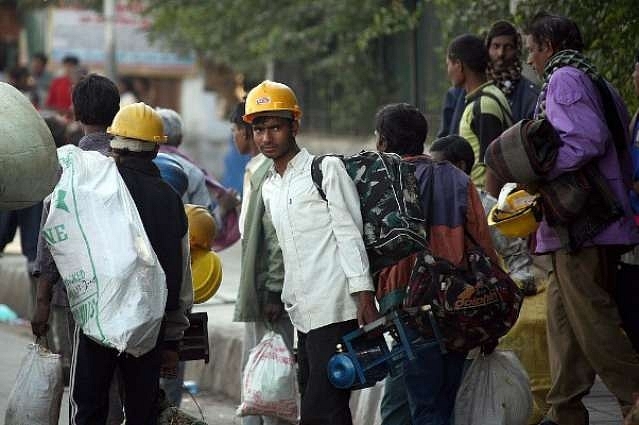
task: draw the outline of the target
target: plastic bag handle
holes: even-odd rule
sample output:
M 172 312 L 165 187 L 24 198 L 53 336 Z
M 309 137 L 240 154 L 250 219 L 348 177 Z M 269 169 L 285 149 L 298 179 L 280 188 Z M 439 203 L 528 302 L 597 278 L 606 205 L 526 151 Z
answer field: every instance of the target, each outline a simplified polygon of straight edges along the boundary
M 44 335 L 36 336 L 35 338 L 35 342 L 36 344 L 49 350 L 49 343 L 47 335 L 46 334 Z

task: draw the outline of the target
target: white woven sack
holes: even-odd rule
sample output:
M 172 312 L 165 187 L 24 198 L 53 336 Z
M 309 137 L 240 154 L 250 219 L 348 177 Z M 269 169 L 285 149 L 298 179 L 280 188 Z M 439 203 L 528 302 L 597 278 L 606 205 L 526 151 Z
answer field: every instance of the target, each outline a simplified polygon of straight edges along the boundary
M 465 374 L 456 398 L 454 416 L 456 425 L 527 425 L 533 406 L 533 400 L 528 376 L 520 362 L 514 353 L 510 351 L 496 351 L 487 356 L 480 355 L 475 359 Z
M 5 425 L 58 425 L 60 409 L 64 388 L 62 372 L 61 356 L 50 352 L 37 344 L 28 344 L 27 353 L 21 363 L 14 386 L 9 396 L 5 416 Z
M 95 152 L 88 152 L 71 145 L 58 148 L 58 155 L 63 174 L 52 195 L 49 215 L 42 230 L 66 287 L 73 316 L 85 335 L 101 344 L 140 357 L 155 347 L 163 316 L 167 294 L 165 275 L 147 236 L 135 204 L 112 159 Z

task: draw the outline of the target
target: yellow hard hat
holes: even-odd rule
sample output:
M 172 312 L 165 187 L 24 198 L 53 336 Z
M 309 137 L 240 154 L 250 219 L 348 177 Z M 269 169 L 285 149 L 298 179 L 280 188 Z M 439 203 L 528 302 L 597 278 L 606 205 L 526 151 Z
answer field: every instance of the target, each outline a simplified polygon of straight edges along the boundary
M 206 207 L 198 205 L 185 204 L 185 212 L 187 217 L 189 230 L 189 240 L 191 249 L 197 249 L 210 250 L 213 244 L 217 231 L 215 222 L 212 216 Z
M 191 253 L 192 280 L 194 296 L 194 303 L 198 304 L 207 301 L 216 293 L 220 286 L 222 279 L 222 264 L 218 255 L 212 251 L 199 249 L 195 249 Z
M 107 128 L 107 133 L 116 136 L 160 144 L 167 142 L 167 137 L 164 133 L 163 122 L 159 114 L 152 108 L 142 102 L 139 102 L 122 107 L 116 115 L 110 127 Z
M 516 238 L 528 236 L 537 230 L 541 218 L 541 214 L 538 202 L 538 197 L 531 195 L 523 190 L 518 190 L 507 196 L 506 200 L 507 204 L 511 207 L 511 211 L 502 211 L 495 205 L 488 214 L 488 222 L 489 226 L 497 228 L 504 236 Z
M 269 80 L 265 80 L 248 92 L 246 100 L 245 109 L 245 115 L 243 115 L 243 120 L 250 124 L 256 116 L 268 112 L 274 112 L 273 116 L 283 116 L 282 112 L 289 112 L 294 120 L 300 120 L 302 113 L 295 94 L 287 85 L 275 82 Z

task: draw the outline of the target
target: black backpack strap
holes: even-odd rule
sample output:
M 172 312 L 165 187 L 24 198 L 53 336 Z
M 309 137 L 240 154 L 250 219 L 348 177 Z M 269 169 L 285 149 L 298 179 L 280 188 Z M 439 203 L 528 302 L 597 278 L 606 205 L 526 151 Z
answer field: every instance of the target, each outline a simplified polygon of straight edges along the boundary
M 613 138 L 613 143 L 617 151 L 618 158 L 619 156 L 620 158 L 624 151 L 628 148 L 625 143 L 628 131 L 623 125 L 612 93 L 606 81 L 601 76 L 598 80 L 594 81 L 595 86 L 599 89 L 600 94 L 604 108 L 604 116 L 608 128 Z
M 326 195 L 322 189 L 323 173 L 321 168 L 321 164 L 322 160 L 327 156 L 325 155 L 321 155 L 313 158 L 311 165 L 311 175 L 313 182 L 319 193 L 321 197 L 324 201 L 327 201 Z
M 505 107 L 495 95 L 489 92 L 481 91 L 470 101 L 475 101 L 473 113 L 474 117 L 478 116 L 481 112 L 481 97 L 484 96 L 488 97 L 495 101 L 498 105 L 502 113 L 506 118 L 508 122 L 504 123 L 507 127 L 513 124 L 513 118 L 511 113 Z

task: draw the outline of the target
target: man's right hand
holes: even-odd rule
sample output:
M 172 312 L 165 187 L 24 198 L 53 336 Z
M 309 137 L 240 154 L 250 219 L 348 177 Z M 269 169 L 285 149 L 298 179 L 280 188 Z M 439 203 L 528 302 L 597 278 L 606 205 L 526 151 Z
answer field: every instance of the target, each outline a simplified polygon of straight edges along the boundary
M 48 322 L 50 310 L 50 303 L 42 301 L 38 301 L 36 306 L 36 310 L 33 318 L 31 322 L 32 332 L 36 337 L 41 337 L 45 336 L 48 331 L 49 327 Z
M 375 296 L 374 292 L 370 291 L 362 291 L 354 294 L 357 298 L 357 318 L 359 326 L 363 326 L 377 319 L 381 316 L 379 312 L 375 303 Z

